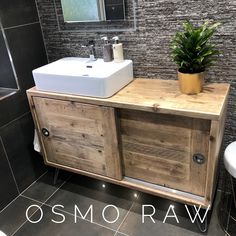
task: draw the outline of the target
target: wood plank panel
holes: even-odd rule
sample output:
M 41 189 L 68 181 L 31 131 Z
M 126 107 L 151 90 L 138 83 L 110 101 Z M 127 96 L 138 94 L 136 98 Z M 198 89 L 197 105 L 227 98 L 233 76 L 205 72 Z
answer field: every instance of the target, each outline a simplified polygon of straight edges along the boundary
M 156 184 L 159 184 L 164 186 L 173 187 L 177 189 L 179 185 L 183 182 L 184 183 L 189 174 L 188 164 L 182 163 L 176 161 L 166 160 L 160 157 L 154 156 L 143 155 L 139 153 L 124 151 L 124 157 L 125 172 L 126 176 L 137 178 L 142 180 Z
M 49 112 L 47 115 L 48 124 L 51 128 L 58 129 L 62 129 L 84 133 L 92 135 L 100 136 L 103 135 L 103 129 L 101 121 L 101 119 L 99 120 L 95 118 L 93 120 L 84 118 L 84 119 L 76 117 L 68 116 L 54 113 L 54 114 Z
M 118 142 L 118 137 L 116 125 L 116 114 L 114 109 L 112 108 L 103 108 L 102 113 L 103 111 L 103 118 L 104 138 L 104 153 L 106 162 L 107 174 L 108 176 L 112 176 L 117 179 L 123 179 L 121 165 L 120 152 Z
M 59 114 L 63 114 L 67 116 L 75 117 L 84 119 L 86 119 L 84 118 L 93 120 L 94 119 L 94 115 L 96 112 L 96 115 L 97 119 L 101 119 L 102 117 L 99 106 L 94 106 L 89 104 L 85 104 L 71 101 L 66 101 L 60 100 L 60 102 L 57 101 L 59 100 L 44 98 L 44 102 L 43 105 L 47 110 L 49 112 Z
M 104 146 L 104 141 L 103 137 L 85 133 L 79 132 L 77 130 L 73 130 L 63 129 L 63 128 L 59 130 L 55 127 L 53 126 L 52 125 L 50 129 L 51 131 L 51 137 L 55 140 L 70 142 L 77 143 L 75 142 L 79 142 L 82 145 L 87 146 L 91 146 L 96 148 L 100 148 Z
M 64 101 L 45 98 L 33 97 L 33 101 L 37 115 L 37 121 L 39 125 L 39 131 L 43 128 L 48 129 L 50 135 L 46 138 L 40 131 L 39 134 L 45 150 L 44 154 L 46 163 L 53 162 L 59 164 L 84 170 L 94 172 L 94 173 L 108 176 L 112 178 L 121 179 L 121 171 L 117 139 L 115 126 L 113 125 L 115 118 L 114 109 L 112 108 L 100 107 L 92 105 L 88 105 L 88 112 L 86 108 L 87 105 L 68 102 Z
M 96 162 L 95 164 L 94 160 L 82 159 L 77 157 L 62 153 L 56 153 L 56 155 L 51 159 L 47 159 L 46 162 L 47 164 L 51 163 L 58 164 L 62 166 L 73 168 L 80 170 L 87 171 L 93 173 L 102 175 L 107 176 L 106 171 L 105 165 L 104 163 Z
M 120 110 L 121 124 L 121 132 L 124 140 L 128 140 L 132 142 L 139 142 L 150 145 L 154 146 L 158 145 L 159 146 L 167 147 L 173 150 L 180 150 L 189 151 L 190 144 L 189 142 L 191 135 L 190 128 L 192 124 L 192 119 L 190 118 L 187 119 L 183 117 L 183 120 L 182 120 L 175 116 L 169 116 L 161 114 L 156 115 L 155 113 L 136 111 L 124 110 Z
M 121 110 L 119 115 L 121 128 L 121 139 L 123 154 L 123 158 L 124 172 L 125 176 L 176 189 L 204 196 L 206 179 L 207 158 L 207 154 L 209 139 L 210 121 L 201 119 L 185 118 L 180 116 L 159 114 L 128 110 Z M 192 159 L 194 153 L 199 153 L 206 156 L 206 163 L 203 165 L 196 164 Z
M 144 144 L 143 142 L 133 142 L 133 139 L 131 143 L 129 139 L 125 136 L 124 135 L 122 144 L 124 149 L 124 150 L 132 152 L 139 153 L 143 155 L 152 156 L 156 157 L 157 156 L 161 158 L 161 159 L 173 161 L 174 160 L 178 160 L 178 162 L 187 163 L 188 165 L 190 161 L 189 158 L 189 153 L 175 149 L 175 150 L 169 148 L 169 146 L 151 145 Z
M 207 175 L 208 157 L 208 152 L 210 137 L 210 128 L 211 122 L 207 120 L 203 120 L 195 119 L 193 121 L 191 143 L 190 148 L 191 146 L 190 159 L 191 159 L 190 166 L 191 173 L 190 178 L 190 192 L 203 196 L 204 196 L 205 192 L 206 180 Z M 203 164 L 200 164 L 196 163 L 193 159 L 193 155 L 196 154 L 200 154 L 204 156 L 205 160 Z

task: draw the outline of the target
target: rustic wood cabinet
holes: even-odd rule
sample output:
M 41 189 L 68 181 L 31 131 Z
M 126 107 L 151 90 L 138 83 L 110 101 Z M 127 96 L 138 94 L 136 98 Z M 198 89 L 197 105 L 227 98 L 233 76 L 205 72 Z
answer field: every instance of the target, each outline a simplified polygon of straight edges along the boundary
M 223 135 L 229 85 L 225 84 L 210 84 L 205 86 L 203 93 L 196 95 L 186 95 L 179 93 L 177 81 L 137 79 L 111 98 L 103 99 L 39 91 L 35 88 L 29 89 L 27 93 L 32 113 L 41 144 L 45 163 L 49 165 L 89 176 L 160 196 L 190 204 L 197 204 L 206 207 L 211 204 L 215 186 L 219 152 Z

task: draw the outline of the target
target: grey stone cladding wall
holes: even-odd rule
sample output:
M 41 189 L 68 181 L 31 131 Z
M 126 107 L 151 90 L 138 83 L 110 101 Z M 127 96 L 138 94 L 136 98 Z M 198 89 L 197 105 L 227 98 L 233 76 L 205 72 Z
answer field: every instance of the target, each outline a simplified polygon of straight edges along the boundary
M 43 30 L 46 48 L 50 62 L 51 61 L 67 56 L 88 56 L 87 52 L 80 47 L 89 39 L 95 39 L 97 55 L 101 58 L 101 36 L 106 34 L 109 38 L 118 35 L 123 43 L 125 58 L 134 60 L 134 77 L 170 79 L 176 80 L 177 68 L 170 57 L 170 49 L 169 49 L 171 38 L 177 31 L 182 30 L 182 21 L 189 20 L 197 25 L 208 19 L 221 22 L 222 25 L 212 40 L 220 50 L 221 54 L 216 64 L 207 73 L 207 82 L 226 82 L 231 84 L 231 90 L 229 98 L 229 102 L 224 141 L 222 147 L 220 168 L 221 180 L 224 172 L 222 160 L 223 151 L 228 144 L 236 139 L 236 72 L 236 0 L 136 0 L 136 19 L 137 27 L 136 31 L 124 32 L 77 32 L 59 31 L 58 28 L 53 0 L 37 0 L 41 24 Z

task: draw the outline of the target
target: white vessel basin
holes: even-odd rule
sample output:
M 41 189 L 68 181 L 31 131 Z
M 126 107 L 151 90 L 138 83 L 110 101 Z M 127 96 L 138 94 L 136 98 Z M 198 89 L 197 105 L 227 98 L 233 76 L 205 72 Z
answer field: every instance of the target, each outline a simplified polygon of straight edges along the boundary
M 64 58 L 34 70 L 33 71 L 33 75 L 37 90 L 40 90 L 54 92 L 74 94 L 84 96 L 100 97 L 104 98 L 112 96 L 114 94 L 133 80 L 133 68 L 131 60 L 126 60 L 120 63 L 110 62 L 104 62 L 103 59 L 98 59 L 95 61 L 91 61 L 87 58 L 70 57 Z

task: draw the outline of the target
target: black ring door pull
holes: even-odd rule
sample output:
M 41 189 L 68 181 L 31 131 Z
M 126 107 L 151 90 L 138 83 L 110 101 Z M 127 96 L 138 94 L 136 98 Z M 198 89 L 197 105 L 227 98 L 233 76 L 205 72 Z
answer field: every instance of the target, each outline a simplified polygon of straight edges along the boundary
M 45 137 L 48 137 L 50 135 L 49 131 L 45 128 L 42 128 L 42 132 Z
M 202 154 L 196 153 L 198 154 L 194 154 L 193 157 L 193 161 L 197 163 L 198 164 L 204 164 L 205 160 L 205 158 Z

